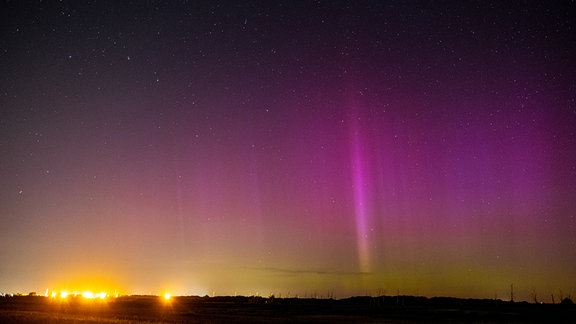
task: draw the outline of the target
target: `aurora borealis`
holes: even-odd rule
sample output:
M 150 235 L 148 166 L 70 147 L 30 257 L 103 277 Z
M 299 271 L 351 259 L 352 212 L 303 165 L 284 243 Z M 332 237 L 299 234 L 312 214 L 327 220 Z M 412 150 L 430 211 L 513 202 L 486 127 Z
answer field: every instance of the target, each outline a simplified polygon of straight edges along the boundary
M 2 1 L 0 71 L 0 292 L 39 291 L 49 288 L 84 289 L 117 289 L 127 293 L 247 295 L 252 294 L 347 296 L 369 294 L 400 294 L 508 299 L 511 283 L 517 299 L 549 301 L 551 295 L 576 295 L 576 5 L 569 1 L 459 1 L 436 2 L 414 1 L 248 1 Z

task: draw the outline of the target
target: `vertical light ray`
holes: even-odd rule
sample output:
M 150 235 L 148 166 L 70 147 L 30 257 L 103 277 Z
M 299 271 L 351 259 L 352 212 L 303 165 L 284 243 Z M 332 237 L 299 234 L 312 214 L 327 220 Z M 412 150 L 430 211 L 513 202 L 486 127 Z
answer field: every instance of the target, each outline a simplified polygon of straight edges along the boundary
M 363 143 L 360 137 L 359 125 L 354 125 L 352 135 L 352 162 L 352 172 L 354 209 L 356 228 L 358 259 L 360 271 L 367 272 L 370 270 L 370 253 L 369 248 L 370 244 L 369 231 L 369 212 L 367 204 L 367 177 L 365 167 L 365 158 L 363 150 Z
M 180 166 L 180 161 L 178 157 L 174 154 L 174 162 L 176 166 L 176 171 L 177 171 L 175 180 L 176 184 L 176 198 L 177 208 L 178 226 L 180 246 L 183 251 L 185 247 L 185 232 L 184 215 L 182 185 L 183 178 L 182 174 L 182 170 Z

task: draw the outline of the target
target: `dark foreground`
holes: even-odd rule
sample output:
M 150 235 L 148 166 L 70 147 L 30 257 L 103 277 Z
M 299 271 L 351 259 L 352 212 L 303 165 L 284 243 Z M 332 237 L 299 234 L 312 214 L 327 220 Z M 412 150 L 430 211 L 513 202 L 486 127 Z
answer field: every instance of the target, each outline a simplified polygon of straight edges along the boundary
M 498 300 L 481 300 L 446 298 L 430 298 L 405 296 L 383 297 L 356 297 L 338 300 L 326 299 L 267 298 L 257 297 L 174 297 L 168 301 L 156 296 L 130 296 L 100 300 L 88 300 L 77 296 L 65 299 L 30 296 L 16 296 L 14 297 L 0 297 L 0 323 L 199 323 L 333 323 L 415 323 L 422 322 L 529 323 L 533 322 L 552 323 L 576 323 L 576 307 L 572 303 L 550 304 L 511 303 Z

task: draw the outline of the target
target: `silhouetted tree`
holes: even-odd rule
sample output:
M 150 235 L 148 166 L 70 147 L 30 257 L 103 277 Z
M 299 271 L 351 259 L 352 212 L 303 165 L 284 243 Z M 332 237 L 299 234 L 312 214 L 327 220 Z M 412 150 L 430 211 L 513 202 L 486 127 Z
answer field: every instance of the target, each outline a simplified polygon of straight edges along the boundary
M 561 302 L 562 305 L 573 305 L 573 301 L 569 298 L 564 298 Z

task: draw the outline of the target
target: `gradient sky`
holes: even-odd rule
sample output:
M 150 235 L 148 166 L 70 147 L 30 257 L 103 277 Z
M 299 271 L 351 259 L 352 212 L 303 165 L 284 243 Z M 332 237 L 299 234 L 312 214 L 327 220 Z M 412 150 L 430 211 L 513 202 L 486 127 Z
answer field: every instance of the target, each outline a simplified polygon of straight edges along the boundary
M 125 293 L 244 294 L 344 297 L 361 294 L 401 294 L 510 299 L 510 284 L 515 285 L 515 299 L 551 301 L 551 295 L 576 295 L 576 5 L 569 1 L 335 1 L 2 1 L 0 47 L 0 292 L 25 292 L 49 289 L 117 289 Z

